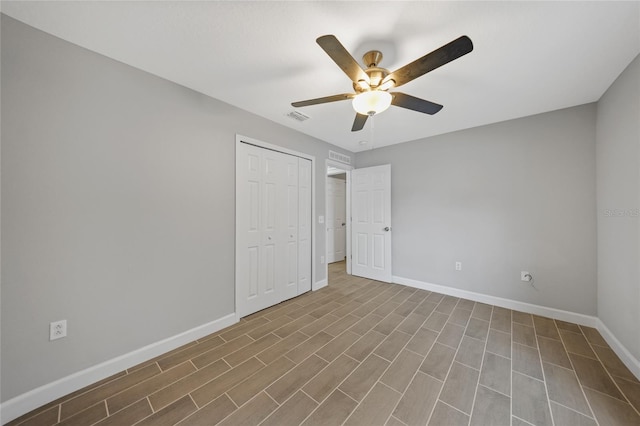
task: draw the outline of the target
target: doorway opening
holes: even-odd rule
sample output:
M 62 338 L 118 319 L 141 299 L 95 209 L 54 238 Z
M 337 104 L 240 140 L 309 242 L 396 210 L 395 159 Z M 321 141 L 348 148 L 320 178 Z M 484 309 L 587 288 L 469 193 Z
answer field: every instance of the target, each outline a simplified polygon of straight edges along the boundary
M 351 202 L 350 198 L 351 174 L 352 167 L 332 160 L 326 160 L 326 169 L 325 199 L 326 249 L 325 257 L 326 268 L 327 284 L 330 285 L 332 281 L 351 274 Z

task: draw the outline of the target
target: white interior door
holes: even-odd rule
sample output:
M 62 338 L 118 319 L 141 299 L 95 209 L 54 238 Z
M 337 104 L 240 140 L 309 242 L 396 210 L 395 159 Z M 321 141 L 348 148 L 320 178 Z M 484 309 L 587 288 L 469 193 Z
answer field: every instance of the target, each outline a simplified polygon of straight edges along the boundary
M 346 184 L 345 180 L 331 177 L 327 177 L 327 202 L 326 212 L 327 234 L 327 262 L 331 263 L 344 260 L 346 253 Z
M 327 254 L 327 263 L 332 263 L 336 261 L 334 233 L 335 221 L 335 192 L 334 179 L 327 176 L 326 181 L 326 218 L 327 232 L 326 236 Z
M 346 181 L 337 178 L 335 197 L 335 201 L 334 206 L 335 210 L 334 221 L 335 219 L 334 227 L 335 261 L 343 261 L 346 255 Z
M 391 254 L 391 165 L 383 165 L 352 170 L 351 175 L 351 185 L 352 195 L 351 199 L 352 231 L 352 274 L 381 281 L 392 282 Z
M 237 146 L 236 175 L 236 311 L 241 317 L 281 302 L 309 290 L 311 286 L 311 184 L 310 161 L 300 159 L 295 156 L 239 142 Z

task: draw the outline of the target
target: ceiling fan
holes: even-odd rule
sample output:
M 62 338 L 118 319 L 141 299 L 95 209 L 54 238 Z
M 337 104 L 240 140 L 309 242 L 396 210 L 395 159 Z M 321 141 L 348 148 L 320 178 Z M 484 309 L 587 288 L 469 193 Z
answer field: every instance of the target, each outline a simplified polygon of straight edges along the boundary
M 462 36 L 455 40 L 392 72 L 378 66 L 382 58 L 382 53 L 378 51 L 369 51 L 362 57 L 367 68 L 363 69 L 338 40 L 334 35 L 325 35 L 320 37 L 316 41 L 320 46 L 353 82 L 354 93 L 346 93 L 291 103 L 295 107 L 301 107 L 344 100 L 353 99 L 353 106 L 356 111 L 356 115 L 351 131 L 360 131 L 364 126 L 368 117 L 384 111 L 391 105 L 409 109 L 423 113 L 432 115 L 441 110 L 444 106 L 400 92 L 389 92 L 390 89 L 399 87 L 415 79 L 472 51 L 474 43 L 466 36 Z

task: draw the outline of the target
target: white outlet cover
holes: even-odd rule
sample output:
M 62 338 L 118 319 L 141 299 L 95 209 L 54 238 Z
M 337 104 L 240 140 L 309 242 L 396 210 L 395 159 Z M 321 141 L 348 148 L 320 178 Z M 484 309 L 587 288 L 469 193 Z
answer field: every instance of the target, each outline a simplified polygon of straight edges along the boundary
M 318 221 L 321 225 L 322 224 L 326 221 L 325 220 L 324 216 L 320 215 L 322 216 L 319 216 Z
M 56 340 L 67 336 L 67 320 L 60 320 L 62 321 L 50 322 L 50 341 Z

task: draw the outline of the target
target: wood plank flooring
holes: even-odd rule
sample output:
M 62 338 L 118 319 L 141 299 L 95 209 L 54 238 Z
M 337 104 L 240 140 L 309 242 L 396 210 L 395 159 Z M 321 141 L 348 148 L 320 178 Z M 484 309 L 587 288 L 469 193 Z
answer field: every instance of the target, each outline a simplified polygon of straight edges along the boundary
M 408 287 L 348 276 L 344 271 L 344 262 L 330 265 L 329 286 L 251 315 L 238 323 L 32 411 L 9 425 L 259 425 L 537 425 L 640 425 L 640 381 L 630 373 L 595 329 Z

